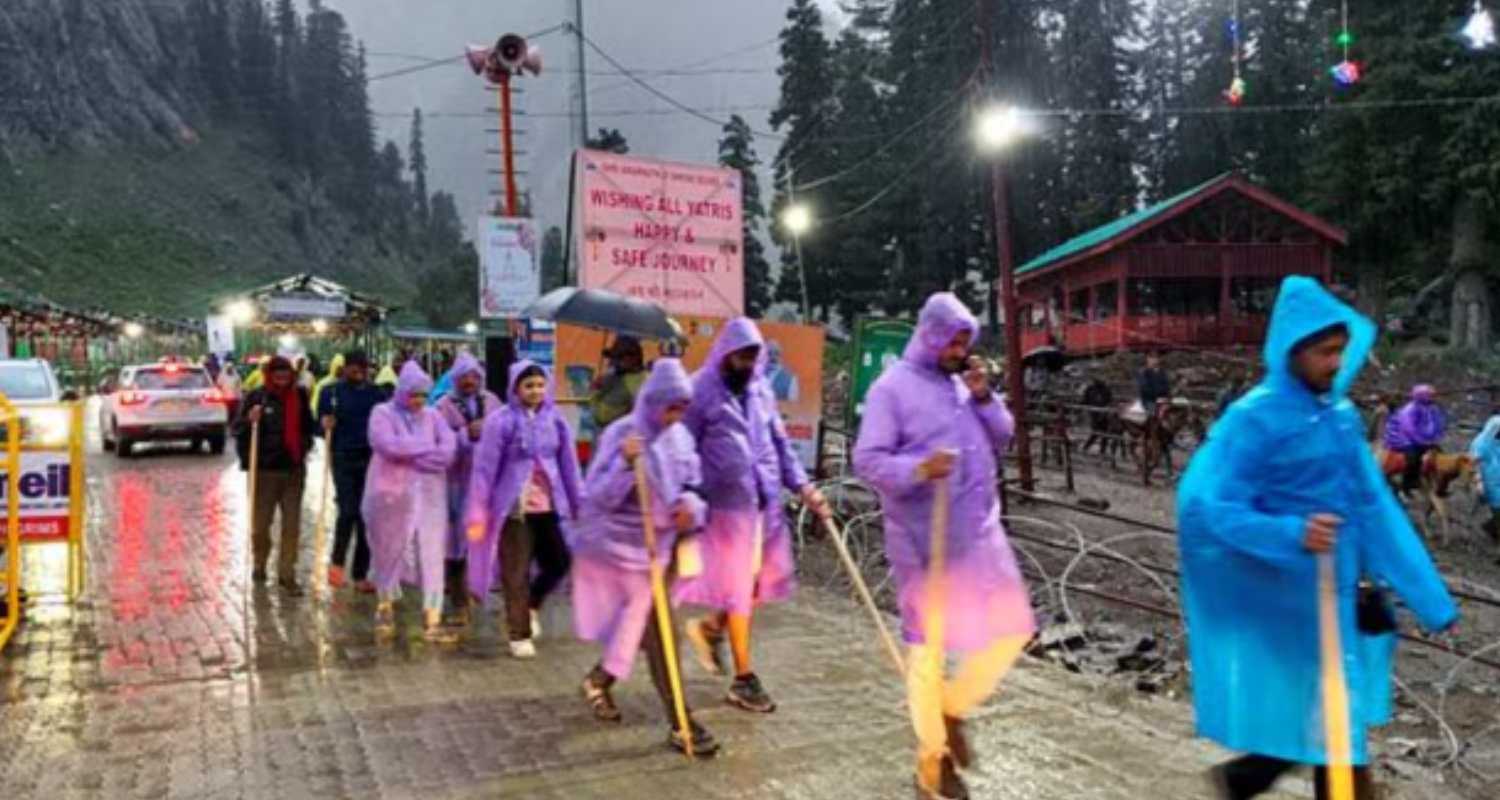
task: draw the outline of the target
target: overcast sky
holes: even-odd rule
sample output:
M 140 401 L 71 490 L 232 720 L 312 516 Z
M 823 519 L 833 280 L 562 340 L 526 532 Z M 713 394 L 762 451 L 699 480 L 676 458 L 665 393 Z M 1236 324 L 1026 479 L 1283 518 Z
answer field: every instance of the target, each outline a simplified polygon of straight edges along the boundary
M 371 96 L 383 136 L 406 148 L 411 110 L 420 106 L 425 114 L 430 187 L 454 193 L 473 236 L 474 218 L 493 202 L 490 192 L 499 186 L 497 157 L 484 152 L 497 147 L 497 119 L 485 111 L 496 107 L 494 95 L 460 61 L 402 76 L 379 78 L 380 74 L 422 65 L 412 57 L 441 58 L 459 55 L 466 43 L 489 44 L 505 32 L 534 33 L 574 19 L 574 0 L 325 0 L 325 4 L 342 12 L 370 52 Z M 768 131 L 767 116 L 778 95 L 778 36 L 788 3 L 783 0 L 583 0 L 585 34 L 605 51 L 663 93 L 718 120 L 738 111 L 757 130 Z M 516 102 L 528 114 L 518 122 L 524 134 L 517 138 L 522 187 L 532 190 L 541 224 L 562 224 L 565 216 L 569 154 L 579 143 L 577 48 L 573 36 L 558 31 L 536 39 L 546 61 L 541 77 L 523 79 L 524 94 Z M 587 53 L 590 127 L 618 127 L 628 138 L 633 154 L 700 162 L 714 161 L 720 131 L 716 125 L 680 112 L 621 75 L 593 51 Z M 758 136 L 755 146 L 764 161 L 774 154 L 778 140 Z M 662 74 L 663 70 L 689 71 L 696 74 Z M 836 15 L 833 0 L 823 2 Z

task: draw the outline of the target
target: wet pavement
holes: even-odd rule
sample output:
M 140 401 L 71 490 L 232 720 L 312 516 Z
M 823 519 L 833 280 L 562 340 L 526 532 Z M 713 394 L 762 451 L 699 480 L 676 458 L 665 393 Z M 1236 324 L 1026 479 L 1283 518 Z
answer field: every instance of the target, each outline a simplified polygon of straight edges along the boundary
M 40 599 L 0 661 L 0 798 L 572 798 L 645 799 L 909 797 L 911 736 L 898 684 L 857 607 L 807 590 L 796 603 L 768 611 L 757 624 L 758 672 L 781 706 L 773 715 L 751 716 L 722 704 L 723 684 L 686 664 L 688 698 L 726 749 L 718 759 L 693 764 L 664 748 L 665 727 L 642 665 L 615 692 L 626 721 L 613 727 L 595 723 L 577 692 L 598 651 L 570 637 L 566 604 L 547 609 L 538 660 L 474 659 L 452 646 L 423 643 L 415 609 L 404 607 L 394 643 L 376 644 L 370 623 L 373 603 L 344 589 L 325 604 L 248 586 L 243 477 L 230 459 L 168 450 L 123 462 L 95 450 L 90 456 L 87 591 L 79 604 Z M 1192 738 L 1187 707 L 1026 661 L 976 719 L 972 730 L 983 768 L 971 783 L 977 798 L 1206 798 L 1201 771 L 1225 754 Z M 60 550 L 31 558 L 29 586 L 61 587 Z M 1441 787 L 1402 783 L 1394 797 L 1449 798 Z M 1291 778 L 1276 797 L 1309 797 L 1307 781 Z M 312 519 L 308 513 L 302 565 L 312 563 Z M 319 495 L 316 477 L 307 491 L 310 510 Z

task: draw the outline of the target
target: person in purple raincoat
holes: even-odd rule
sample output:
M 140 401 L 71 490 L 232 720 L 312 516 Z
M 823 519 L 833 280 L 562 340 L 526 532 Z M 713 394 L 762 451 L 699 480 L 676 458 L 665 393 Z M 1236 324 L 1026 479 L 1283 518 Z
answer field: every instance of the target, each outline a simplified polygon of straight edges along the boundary
M 486 420 L 475 455 L 463 516 L 470 543 L 466 583 L 475 603 L 487 607 L 498 556 L 511 654 L 519 659 L 535 657 L 534 636 L 539 635 L 537 620 L 544 600 L 568 574 L 571 560 L 562 530 L 562 520 L 573 520 L 581 504 L 580 471 L 571 428 L 555 408 L 550 374 L 544 367 L 524 359 L 510 366 L 506 407 Z M 475 624 L 476 647 L 487 649 L 487 624 Z
M 372 552 L 372 564 L 378 599 L 376 614 L 377 633 L 388 634 L 394 627 L 394 603 L 399 597 L 402 582 L 415 583 L 421 588 L 425 635 L 430 639 L 440 638 L 444 559 L 448 533 L 446 475 L 455 455 L 455 437 L 438 412 L 424 405 L 433 382 L 414 360 L 403 365 L 392 399 L 374 408 L 369 421 L 369 441 L 373 454 L 368 471 L 362 508 Z
M 1446 418 L 1442 408 L 1435 403 L 1436 393 L 1432 385 L 1420 384 L 1413 388 L 1410 401 L 1389 417 L 1384 435 L 1384 445 L 1387 450 L 1402 453 L 1404 457 L 1402 492 L 1411 492 L 1418 488 L 1423 460 L 1427 452 L 1439 448 L 1446 432 Z
M 970 765 L 973 758 L 961 724 L 966 713 L 990 696 L 1036 630 L 1029 595 L 1001 523 L 997 489 L 1003 452 L 1013 432 L 1013 417 L 991 390 L 981 360 L 969 355 L 979 332 L 977 321 L 952 293 L 941 293 L 930 297 L 919 314 L 917 329 L 900 361 L 885 371 L 869 391 L 853 457 L 856 474 L 874 487 L 884 507 L 886 552 L 896 584 L 904 639 L 911 646 L 908 661 L 908 696 L 918 743 L 916 780 L 919 797 L 955 798 L 968 796 L 957 770 Z M 949 494 L 943 571 L 943 648 L 928 646 L 926 626 L 934 610 L 928 601 L 932 510 L 938 481 L 947 481 Z M 965 656 L 953 680 L 943 681 L 944 650 Z
M 726 698 L 735 707 L 762 713 L 774 711 L 775 705 L 751 667 L 751 622 L 755 605 L 787 599 L 794 589 L 794 566 L 790 539 L 781 502 L 782 488 L 798 493 L 820 514 L 826 513 L 826 502 L 809 480 L 791 447 L 764 372 L 767 361 L 766 343 L 754 321 L 744 317 L 730 320 L 715 341 L 703 366 L 693 375 L 693 400 L 684 423 L 698 444 L 703 473 L 703 491 L 710 510 L 706 528 L 701 537 L 702 574 L 685 580 L 678 590 L 677 601 L 713 608 L 715 615 L 689 621 L 685 633 L 707 672 L 723 675 L 722 646 L 727 632 L 735 673 Z
M 505 406 L 496 395 L 485 389 L 485 370 L 473 355 L 462 351 L 448 374 L 452 389 L 442 396 L 434 406 L 453 432 L 456 440 L 456 457 L 448 473 L 448 495 L 449 529 L 447 548 L 446 584 L 455 606 L 461 609 L 466 605 L 465 564 L 468 548 L 463 517 L 471 472 L 474 449 L 479 443 L 485 421 Z
M 582 693 L 598 720 L 615 723 L 622 717 L 611 696 L 611 686 L 630 675 L 638 650 L 646 655 L 652 678 L 671 728 L 669 743 L 680 751 L 687 746 L 677 726 L 666 653 L 654 611 L 642 516 L 634 475 L 634 464 L 644 457 L 657 539 L 657 559 L 670 576 L 676 537 L 701 527 L 707 510 L 695 487 L 701 478 L 694 440 L 679 422 L 686 413 L 693 389 L 678 359 L 659 359 L 640 389 L 632 412 L 606 428 L 586 479 L 584 504 L 574 543 L 573 590 L 575 629 L 580 638 L 602 644 L 602 658 L 583 680 Z M 716 752 L 717 742 L 688 712 L 695 756 Z

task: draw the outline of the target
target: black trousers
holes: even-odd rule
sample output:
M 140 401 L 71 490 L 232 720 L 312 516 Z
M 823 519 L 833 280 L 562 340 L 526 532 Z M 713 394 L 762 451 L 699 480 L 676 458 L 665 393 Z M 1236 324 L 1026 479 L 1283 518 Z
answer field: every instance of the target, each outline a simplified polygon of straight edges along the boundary
M 508 519 L 501 538 L 501 577 L 506 606 L 507 625 L 512 642 L 531 638 L 530 611 L 540 608 L 546 598 L 565 578 L 571 566 L 571 557 L 562 535 L 559 519 L 556 513 L 526 514 L 523 521 Z M 533 562 L 537 568 L 535 578 L 530 577 Z
M 1273 757 L 1249 754 L 1225 763 L 1221 766 L 1232 800 L 1249 800 L 1269 790 L 1279 778 L 1301 765 Z M 1355 800 L 1375 800 L 1374 787 L 1368 767 L 1355 767 L 1353 771 L 1354 793 Z M 1331 793 L 1328 784 L 1328 769 L 1318 765 L 1314 771 L 1315 800 L 1329 800 Z
M 354 544 L 354 560 L 352 568 L 352 578 L 356 581 L 365 580 L 368 575 L 371 557 L 361 507 L 370 457 L 368 453 L 351 455 L 335 452 L 332 467 L 336 495 L 337 513 L 334 544 L 331 554 L 331 564 L 342 567 L 346 562 L 349 546 L 352 540 Z

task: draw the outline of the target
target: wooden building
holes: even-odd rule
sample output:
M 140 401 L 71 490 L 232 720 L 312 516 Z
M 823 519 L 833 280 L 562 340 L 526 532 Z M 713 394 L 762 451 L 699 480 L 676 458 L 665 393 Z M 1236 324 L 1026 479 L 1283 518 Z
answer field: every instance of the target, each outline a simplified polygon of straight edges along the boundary
M 1023 353 L 1030 354 L 1055 348 L 1069 355 L 1089 355 L 1114 351 L 1216 348 L 1261 343 L 1280 279 L 1290 275 L 1307 275 L 1330 281 L 1334 248 L 1347 244 L 1347 234 L 1339 228 L 1289 204 L 1231 172 L 1056 246 L 1017 268 L 1017 285 L 1021 308 Z

